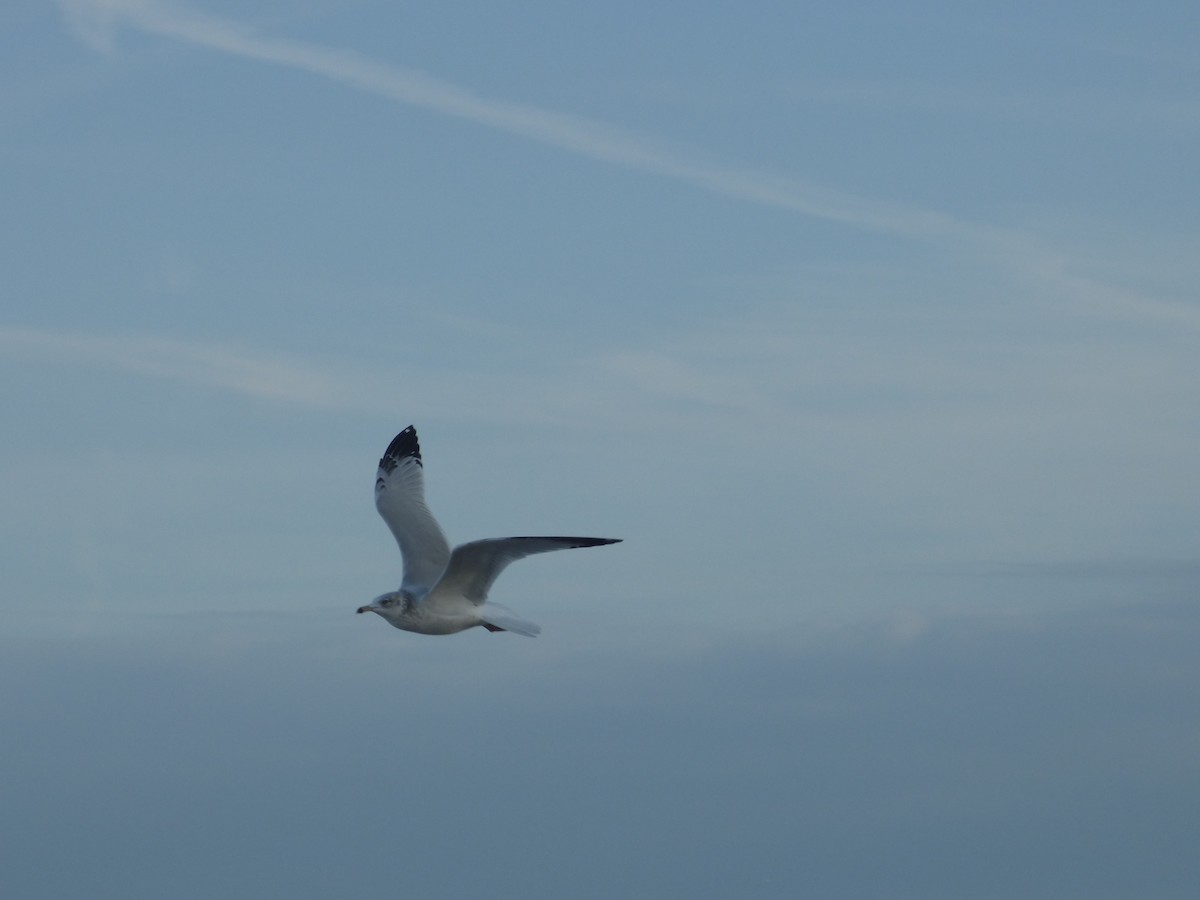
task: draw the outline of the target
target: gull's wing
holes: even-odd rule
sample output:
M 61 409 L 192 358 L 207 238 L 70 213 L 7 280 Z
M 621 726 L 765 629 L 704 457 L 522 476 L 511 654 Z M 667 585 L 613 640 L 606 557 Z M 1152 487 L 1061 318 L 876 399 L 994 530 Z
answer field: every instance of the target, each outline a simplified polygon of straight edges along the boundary
M 424 501 L 423 466 L 415 428 L 410 425 L 394 438 L 380 460 L 375 487 L 376 508 L 399 543 L 404 563 L 404 573 L 401 588 L 419 597 L 434 585 L 445 568 L 451 555 L 447 540 Z
M 455 597 L 464 597 L 477 605 L 483 603 L 492 584 L 508 564 L 533 554 L 565 549 L 589 547 L 617 543 L 619 539 L 583 537 L 537 537 L 487 539 L 468 543 L 455 548 L 430 600 L 434 602 Z

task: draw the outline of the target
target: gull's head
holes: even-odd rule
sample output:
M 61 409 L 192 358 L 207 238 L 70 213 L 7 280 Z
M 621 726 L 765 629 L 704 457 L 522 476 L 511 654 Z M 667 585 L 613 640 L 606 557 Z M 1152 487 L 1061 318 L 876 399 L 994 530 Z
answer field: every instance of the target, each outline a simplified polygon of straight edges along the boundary
M 371 603 L 360 607 L 355 611 L 358 613 L 373 612 L 387 618 L 402 609 L 402 597 L 400 592 L 389 592 L 376 597 Z

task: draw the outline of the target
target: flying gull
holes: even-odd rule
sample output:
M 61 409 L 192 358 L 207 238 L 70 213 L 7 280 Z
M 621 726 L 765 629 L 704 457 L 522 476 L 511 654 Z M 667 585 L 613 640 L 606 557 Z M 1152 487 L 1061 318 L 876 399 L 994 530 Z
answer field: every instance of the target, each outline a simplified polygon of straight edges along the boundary
M 376 508 L 398 542 L 405 567 L 400 590 L 382 594 L 356 612 L 374 612 L 398 629 L 425 634 L 452 634 L 479 625 L 492 632 L 509 631 L 532 637 L 541 631 L 537 625 L 517 617 L 511 610 L 486 599 L 490 587 L 508 564 L 532 554 L 617 543 L 620 539 L 550 536 L 523 536 L 472 541 L 452 549 L 424 501 L 423 464 L 415 428 L 410 425 L 394 438 L 380 460 L 375 487 Z

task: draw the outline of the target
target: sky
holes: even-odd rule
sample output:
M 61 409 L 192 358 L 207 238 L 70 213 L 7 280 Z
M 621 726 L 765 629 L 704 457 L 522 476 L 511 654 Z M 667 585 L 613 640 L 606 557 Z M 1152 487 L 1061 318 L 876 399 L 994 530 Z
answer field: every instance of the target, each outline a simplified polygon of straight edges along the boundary
M 1186 898 L 1200 879 L 1200 655 L 1200 252 L 1198 8 L 1192 3 L 633 4 L 11 0 L 0 12 L 0 455 L 3 591 L 0 595 L 0 894 L 25 898 L 387 898 Z M 400 556 L 370 502 L 377 458 L 395 433 L 412 422 L 422 438 L 428 502 L 453 542 L 517 533 L 622 537 L 621 545 L 540 556 L 507 569 L 491 596 L 544 628 L 537 640 L 478 630 L 440 639 L 400 632 L 353 610 L 400 582 Z

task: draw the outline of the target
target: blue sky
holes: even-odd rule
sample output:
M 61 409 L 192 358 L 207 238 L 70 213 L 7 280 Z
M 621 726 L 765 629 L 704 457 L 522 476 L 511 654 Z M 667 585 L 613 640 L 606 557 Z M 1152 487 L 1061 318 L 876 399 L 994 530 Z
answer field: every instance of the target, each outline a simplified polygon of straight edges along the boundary
M 1186 897 L 1196 882 L 1200 723 L 1196 709 L 1200 512 L 1200 254 L 1195 148 L 1200 131 L 1199 13 L 1192 4 L 855 5 L 433 4 L 16 0 L 0 12 L 2 457 L 4 782 L 0 887 L 7 896 L 478 897 Z M 376 458 L 410 421 L 421 431 L 430 504 L 453 541 L 526 532 L 622 536 L 616 547 L 538 557 L 508 570 L 492 595 L 544 627 L 537 641 L 473 632 L 442 640 L 399 633 L 352 610 L 399 581 L 399 557 L 370 500 Z

